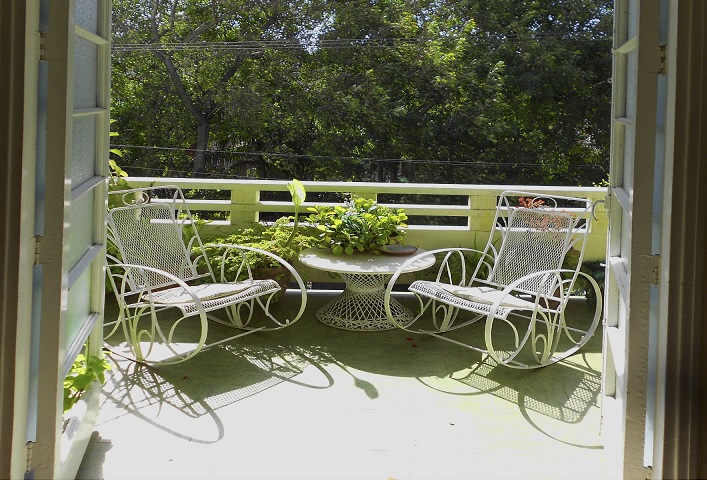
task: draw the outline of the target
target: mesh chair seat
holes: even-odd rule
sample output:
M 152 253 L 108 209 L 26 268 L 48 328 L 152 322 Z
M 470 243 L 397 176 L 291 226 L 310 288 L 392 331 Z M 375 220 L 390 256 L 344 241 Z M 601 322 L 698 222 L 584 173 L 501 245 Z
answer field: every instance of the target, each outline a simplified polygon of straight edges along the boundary
M 411 284 L 408 290 L 416 294 L 443 302 L 471 312 L 485 315 L 489 313 L 494 302 L 489 295 L 485 301 L 480 301 L 483 297 L 472 289 L 484 287 L 461 287 L 450 285 L 441 284 L 437 282 L 430 281 L 418 280 Z M 496 311 L 496 315 L 501 318 L 506 318 L 512 310 L 506 305 L 500 304 Z M 528 305 L 526 309 L 533 309 L 531 302 L 526 302 Z M 501 294 L 501 290 L 493 290 Z M 517 299 L 520 303 L 525 301 Z M 470 292 L 465 296 L 465 291 Z
M 207 311 L 220 308 L 231 303 L 245 301 L 267 294 L 278 292 L 281 288 L 275 280 L 255 280 L 246 282 L 208 284 L 192 286 L 189 288 L 202 303 L 203 308 Z M 192 296 L 183 287 L 174 287 L 157 291 L 150 294 L 153 303 L 176 307 L 185 312 L 193 312 L 197 310 Z M 146 301 L 140 304 L 145 305 Z

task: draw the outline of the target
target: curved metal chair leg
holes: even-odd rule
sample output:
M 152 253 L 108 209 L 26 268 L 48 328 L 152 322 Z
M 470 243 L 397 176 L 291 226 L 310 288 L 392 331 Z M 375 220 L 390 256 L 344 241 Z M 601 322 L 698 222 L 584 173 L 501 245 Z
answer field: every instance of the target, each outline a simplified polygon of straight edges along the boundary
M 498 363 L 512 368 L 523 369 L 533 369 L 550 365 L 565 359 L 574 354 L 590 340 L 599 324 L 602 312 L 602 301 L 600 288 L 594 278 L 583 272 L 579 272 L 579 276 L 584 277 L 593 290 L 597 300 L 593 317 L 590 326 L 585 330 L 578 328 L 572 327 L 567 324 L 566 311 L 564 307 L 551 312 L 535 311 L 532 316 L 523 318 L 527 323 L 525 332 L 522 337 L 510 319 L 502 320 L 489 315 L 486 322 L 485 333 L 485 340 L 489 355 Z M 495 324 L 500 323 L 508 325 L 516 337 L 511 351 L 496 349 L 494 345 L 499 334 L 494 335 L 493 328 Z M 516 360 L 519 355 L 524 352 L 534 359 L 535 363 L 531 364 Z M 563 338 L 569 342 L 570 346 L 562 351 L 557 351 Z

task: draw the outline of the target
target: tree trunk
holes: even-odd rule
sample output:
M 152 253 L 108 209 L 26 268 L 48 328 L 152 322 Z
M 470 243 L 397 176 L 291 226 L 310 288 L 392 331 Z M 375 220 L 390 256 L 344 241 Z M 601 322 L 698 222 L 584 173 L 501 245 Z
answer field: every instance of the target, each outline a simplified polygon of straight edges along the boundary
M 399 181 L 398 177 L 399 167 L 399 162 L 395 161 L 397 162 L 392 162 L 389 164 L 390 182 L 391 183 L 398 183 Z
M 413 182 L 414 180 L 414 175 L 413 162 L 409 161 L 403 161 L 403 163 L 401 167 L 402 169 L 402 173 L 406 178 L 408 182 Z
M 193 177 L 203 177 L 205 172 L 206 158 L 206 150 L 208 146 L 208 142 L 210 129 L 210 118 L 206 114 L 202 120 L 198 121 L 196 149 L 194 160 Z
M 393 163 L 386 164 L 386 161 L 377 161 L 377 175 L 379 183 L 386 183 L 386 173 L 389 175 L 390 183 L 398 183 L 398 163 L 393 162 Z

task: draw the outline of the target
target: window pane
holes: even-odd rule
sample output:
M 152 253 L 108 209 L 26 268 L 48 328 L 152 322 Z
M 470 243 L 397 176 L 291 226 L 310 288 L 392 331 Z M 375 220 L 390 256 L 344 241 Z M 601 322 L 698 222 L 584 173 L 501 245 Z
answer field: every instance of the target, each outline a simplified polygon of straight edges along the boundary
M 69 291 L 68 296 L 67 328 L 66 330 L 64 347 L 69 348 L 80 331 L 83 324 L 89 320 L 92 312 L 90 307 L 92 278 L 91 277 L 92 269 L 89 268 L 81 275 Z
M 99 2 L 96 0 L 76 0 L 76 24 L 81 27 L 95 34 L 98 34 L 98 6 Z
M 69 214 L 69 264 L 72 268 L 93 244 L 94 234 L 94 221 L 93 223 L 94 214 L 93 210 L 95 193 L 93 190 L 81 196 L 72 202 Z
M 97 69 L 98 46 L 81 37 L 75 36 L 74 67 L 74 108 L 92 108 L 97 106 L 97 79 L 96 75 Z
M 96 119 L 94 115 L 78 117 L 74 118 L 73 139 L 73 153 L 70 166 L 70 173 L 72 181 L 72 187 L 74 188 L 93 177 L 96 171 Z

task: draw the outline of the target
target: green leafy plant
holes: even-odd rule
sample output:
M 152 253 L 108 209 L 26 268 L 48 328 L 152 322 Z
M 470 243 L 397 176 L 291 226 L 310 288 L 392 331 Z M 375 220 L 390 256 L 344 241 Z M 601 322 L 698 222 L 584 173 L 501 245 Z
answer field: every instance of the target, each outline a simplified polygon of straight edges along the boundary
M 367 252 L 380 253 L 381 247 L 390 244 L 401 243 L 404 237 L 408 218 L 403 209 L 386 207 L 371 199 L 352 196 L 344 205 L 328 206 L 316 206 L 308 208 L 312 212 L 307 219 L 318 230 L 319 246 L 331 248 L 332 252 L 336 254 L 360 252 Z
M 305 187 L 297 179 L 293 179 L 288 186 L 295 208 L 294 216 L 282 216 L 271 224 L 255 223 L 248 228 L 238 230 L 227 236 L 212 236 L 207 238 L 204 246 L 210 255 L 210 260 L 215 271 L 220 271 L 220 265 L 221 255 L 225 249 L 217 244 L 235 244 L 258 248 L 279 256 L 289 261 L 297 257 L 300 251 L 316 244 L 315 230 L 309 226 L 302 226 L 299 222 L 299 210 L 306 197 Z M 253 252 L 247 252 L 246 257 L 248 264 L 251 268 L 263 268 L 280 267 L 279 263 L 271 257 Z M 237 275 L 239 271 L 240 261 L 239 256 L 228 256 L 226 260 L 225 272 L 227 280 L 232 281 L 238 280 Z
M 109 192 L 130 189 L 127 179 L 128 175 L 117 163 L 114 159 L 109 158 L 109 171 L 108 188 Z M 108 210 L 124 205 L 123 200 L 119 195 L 108 195 Z M 116 258 L 120 258 L 120 252 L 117 246 L 109 239 L 106 244 L 106 254 Z M 111 283 L 108 278 L 109 272 L 106 270 L 106 276 L 105 287 L 106 291 L 111 292 L 113 288 Z M 122 151 L 118 149 L 110 149 L 110 154 L 122 157 Z M 119 135 L 111 130 L 110 135 L 111 137 Z M 111 124 L 115 121 L 111 119 Z
M 288 260 L 295 258 L 301 250 L 316 245 L 316 240 L 314 228 L 301 226 L 295 231 L 291 224 L 294 217 L 281 217 L 269 225 L 255 222 L 251 227 L 239 230 L 227 236 L 209 236 L 204 246 L 209 254 L 212 267 L 220 269 L 220 255 L 226 247 L 220 247 L 219 244 L 232 244 L 248 246 L 262 249 Z M 251 268 L 260 268 L 275 267 L 279 265 L 273 258 L 254 252 L 247 252 L 246 257 Z M 226 262 L 227 280 L 232 281 L 236 280 L 235 274 L 238 270 L 239 262 L 238 258 L 227 257 Z
M 290 193 L 295 209 L 293 221 L 293 228 L 286 242 L 286 246 L 291 245 L 295 238 L 299 227 L 299 209 L 306 198 L 306 191 L 302 183 L 298 179 L 293 179 L 288 185 L 288 189 Z
M 130 187 L 127 180 L 128 175 L 117 163 L 113 158 L 109 158 L 109 177 L 108 186 L 109 192 L 129 189 Z M 122 200 L 114 196 L 109 195 L 108 202 L 108 208 L 110 209 L 122 205 Z M 121 150 L 116 148 L 111 148 L 109 151 L 111 155 L 114 155 L 122 158 L 123 154 Z M 116 131 L 110 131 L 110 137 L 114 137 L 119 135 Z M 116 121 L 111 118 L 110 122 L 111 124 Z
M 108 188 L 109 192 L 129 189 L 130 187 L 127 180 L 128 174 L 118 166 L 114 159 L 109 159 L 109 163 L 110 175 L 108 183 Z M 123 205 L 123 202 L 119 195 L 108 195 L 108 208 L 111 209 Z
M 109 151 L 110 154 L 115 155 L 122 158 L 123 154 L 122 150 L 115 148 L 110 148 Z M 110 137 L 115 137 L 119 136 L 119 133 L 114 131 L 110 131 L 109 134 Z M 109 124 L 113 124 L 116 120 L 111 118 Z
M 101 384 L 105 383 L 105 371 L 110 370 L 111 366 L 105 358 L 91 355 L 87 357 L 83 354 L 79 354 L 74 362 L 70 371 L 64 381 L 63 392 L 63 412 L 66 413 L 77 403 L 84 391 L 97 381 Z

